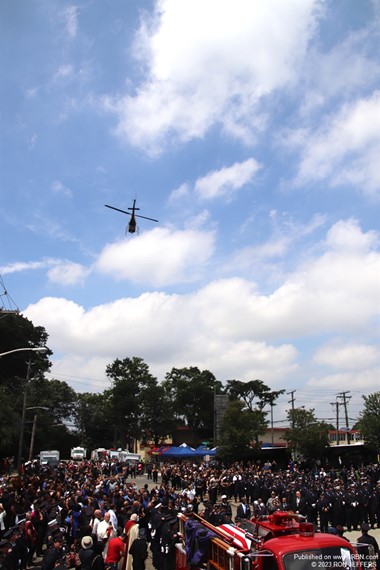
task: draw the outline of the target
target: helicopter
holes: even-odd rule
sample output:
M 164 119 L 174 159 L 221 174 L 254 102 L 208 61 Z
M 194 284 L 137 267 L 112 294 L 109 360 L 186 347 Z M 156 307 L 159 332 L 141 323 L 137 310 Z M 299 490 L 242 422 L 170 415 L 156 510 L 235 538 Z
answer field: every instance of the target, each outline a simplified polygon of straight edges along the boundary
M 131 218 L 128 225 L 126 229 L 129 233 L 135 233 L 137 228 L 136 216 L 137 217 L 138 217 L 146 219 L 151 221 L 158 222 L 158 220 L 148 217 L 136 214 L 135 212 L 141 208 L 136 207 L 136 198 L 135 200 L 134 198 L 132 207 L 127 208 L 132 211 L 131 212 L 120 209 L 106 204 L 105 207 L 112 209 L 131 216 Z

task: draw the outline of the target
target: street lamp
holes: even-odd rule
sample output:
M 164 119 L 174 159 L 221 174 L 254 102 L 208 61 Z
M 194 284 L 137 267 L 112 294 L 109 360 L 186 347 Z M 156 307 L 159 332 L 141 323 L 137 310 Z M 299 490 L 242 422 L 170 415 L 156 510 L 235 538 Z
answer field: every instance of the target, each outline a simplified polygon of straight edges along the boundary
M 0 353 L 0 358 L 3 356 L 13 353 L 23 351 L 45 352 L 49 349 L 45 347 L 22 347 L 24 348 L 19 348 L 10 350 L 2 353 Z
M 37 413 L 35 413 L 33 421 L 32 431 L 29 450 L 29 461 L 31 461 L 33 456 L 33 452 L 35 435 L 36 430 L 37 418 L 38 417 Z M 31 407 L 27 407 L 26 410 L 34 410 L 38 409 L 47 411 L 49 408 L 41 406 L 35 406 Z

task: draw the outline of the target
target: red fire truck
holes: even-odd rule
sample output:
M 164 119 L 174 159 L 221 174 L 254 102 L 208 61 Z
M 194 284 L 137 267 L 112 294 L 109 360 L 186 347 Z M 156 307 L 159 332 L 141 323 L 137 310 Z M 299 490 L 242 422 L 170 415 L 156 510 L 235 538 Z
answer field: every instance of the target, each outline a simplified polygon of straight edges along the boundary
M 279 512 L 249 521 L 241 521 L 241 525 L 227 524 L 214 526 L 195 514 L 179 514 L 179 532 L 183 542 L 177 544 L 176 561 L 176 570 L 198 569 L 219 570 L 269 570 L 364 569 L 377 568 L 373 550 L 366 545 L 360 550 L 345 539 L 333 534 L 314 532 L 314 524 L 301 521 L 298 514 Z

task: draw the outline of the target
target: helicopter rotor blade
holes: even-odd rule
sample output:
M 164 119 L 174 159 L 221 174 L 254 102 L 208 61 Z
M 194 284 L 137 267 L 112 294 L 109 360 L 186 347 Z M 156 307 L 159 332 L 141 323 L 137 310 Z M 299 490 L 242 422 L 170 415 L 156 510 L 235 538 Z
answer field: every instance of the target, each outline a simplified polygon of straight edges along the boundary
M 136 214 L 135 215 L 136 217 L 143 218 L 151 221 L 158 222 L 158 220 L 148 217 Z
M 118 208 L 105 204 L 106 205 L 104 206 L 109 208 L 120 212 L 131 216 L 133 214 L 130 212 L 128 212 Z

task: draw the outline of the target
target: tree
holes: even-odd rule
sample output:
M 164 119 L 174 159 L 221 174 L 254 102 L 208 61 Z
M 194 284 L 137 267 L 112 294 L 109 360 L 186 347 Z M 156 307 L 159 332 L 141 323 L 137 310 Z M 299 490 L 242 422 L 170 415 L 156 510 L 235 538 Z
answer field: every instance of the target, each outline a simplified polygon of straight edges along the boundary
M 114 430 L 113 412 L 111 402 L 111 390 L 106 390 L 102 393 L 86 393 L 78 394 L 77 399 L 77 404 L 75 410 L 75 421 L 77 428 L 77 444 L 81 444 L 88 450 L 95 449 L 101 447 L 109 448 L 113 446 Z
M 263 409 L 268 405 L 272 407 L 275 405 L 275 400 L 286 390 L 273 391 L 261 380 L 256 379 L 251 381 L 245 382 L 237 380 L 229 380 L 227 383 L 227 392 L 232 400 L 241 400 L 245 405 L 245 409 L 255 414 L 256 418 L 254 423 L 256 426 L 256 431 L 254 434 L 254 440 L 257 446 L 259 442 L 259 436 L 265 433 L 268 423 L 266 419 L 267 412 Z
M 28 448 L 32 430 L 33 417 L 37 413 L 38 419 L 35 425 L 34 444 L 33 448 L 36 456 L 41 449 L 59 449 L 64 457 L 68 455 L 73 435 L 71 428 L 77 400 L 76 392 L 65 382 L 55 379 L 49 380 L 45 378 L 35 378 L 33 374 L 25 389 L 27 390 L 27 404 L 22 455 L 24 458 L 28 457 Z
M 246 382 L 236 380 L 229 380 L 227 383 L 227 392 L 232 399 L 241 399 L 249 410 L 253 411 L 255 409 L 263 410 L 266 405 L 274 405 L 274 401 L 282 394 L 286 391 L 285 390 L 273 391 L 261 380 L 258 379 Z
M 50 369 L 49 355 L 53 353 L 48 349 L 45 353 L 22 351 L 1 356 L 0 377 L 0 392 L 1 396 L 0 417 L 0 454 L 5 455 L 14 455 L 17 448 L 20 431 L 21 417 L 25 392 L 30 389 L 31 381 L 43 381 L 44 373 Z M 43 327 L 34 325 L 31 321 L 19 314 L 6 314 L 0 316 L 0 353 L 6 352 L 20 348 L 32 347 L 30 348 L 45 347 L 49 336 Z
M 214 392 L 221 393 L 222 389 L 222 383 L 217 381 L 214 375 L 207 370 L 201 371 L 196 367 L 190 367 L 188 368 L 172 368 L 171 372 L 167 373 L 163 385 L 169 397 L 173 402 L 174 409 L 177 420 L 182 420 L 187 426 L 195 429 L 204 428 L 210 428 L 213 424 L 213 412 Z
M 0 316 L 0 353 L 9 351 L 20 348 L 32 347 L 34 348 L 45 347 L 48 339 L 48 335 L 44 327 L 36 326 L 29 320 L 20 314 L 7 314 Z M 6 385 L 10 390 L 18 389 L 20 379 L 24 381 L 27 375 L 28 361 L 33 362 L 33 375 L 42 378 L 44 373 L 50 369 L 51 365 L 49 361 L 49 357 L 52 353 L 49 349 L 44 353 L 39 353 L 24 351 L 12 353 L 1 358 L 0 379 L 0 385 Z
M 173 403 L 170 399 L 164 387 L 155 381 L 152 381 L 141 389 L 140 395 L 141 401 L 140 421 L 141 431 L 141 439 L 146 442 L 151 441 L 157 446 L 165 440 L 167 436 L 172 434 L 175 428 L 174 411 Z
M 117 359 L 110 365 L 106 366 L 106 374 L 110 379 L 112 385 L 110 391 L 110 403 L 112 410 L 112 417 L 114 421 L 114 447 L 125 447 L 125 442 L 130 447 L 133 440 L 139 439 L 141 434 L 141 424 L 140 420 L 142 408 L 141 405 L 141 390 L 145 387 L 149 386 L 158 381 L 150 374 L 148 365 L 140 357 L 132 357 L 134 358 Z
M 364 401 L 364 408 L 360 414 L 358 425 L 358 427 L 366 443 L 376 451 L 380 453 L 380 391 L 369 395 L 368 396 L 364 395 L 362 397 Z
M 55 379 L 37 378 L 33 377 L 30 382 L 28 393 L 28 406 L 40 406 L 48 408 L 50 422 L 55 424 L 72 423 L 75 412 L 78 397 L 74 389 L 69 386 L 65 381 Z
M 304 407 L 294 408 L 288 411 L 288 420 L 291 426 L 283 438 L 288 442 L 289 447 L 295 455 L 300 454 L 304 459 L 315 460 L 321 456 L 329 445 L 328 431 L 329 427 L 327 423 L 323 421 L 318 421 L 314 413 L 314 409 L 307 410 Z
M 220 439 L 220 444 L 218 454 L 223 460 L 244 460 L 252 457 L 254 450 L 251 443 L 257 440 L 257 434 L 262 432 L 265 421 L 263 412 L 259 410 L 249 410 L 241 400 L 232 400 L 229 406 L 224 413 Z
M 17 448 L 17 443 L 20 431 L 20 414 L 18 409 L 16 408 L 14 395 L 3 386 L 0 386 L 0 397 L 1 401 L 0 410 L 0 455 L 9 456 L 15 456 Z

